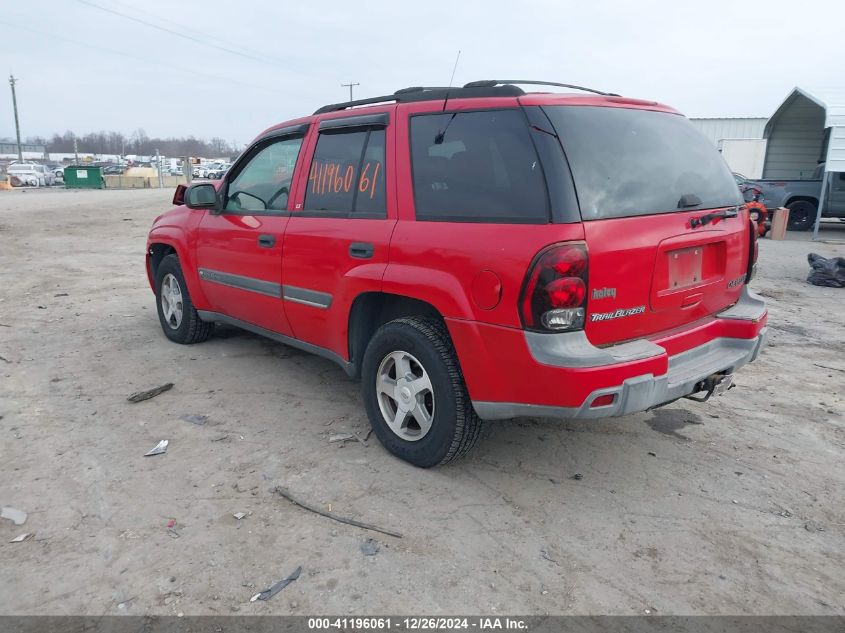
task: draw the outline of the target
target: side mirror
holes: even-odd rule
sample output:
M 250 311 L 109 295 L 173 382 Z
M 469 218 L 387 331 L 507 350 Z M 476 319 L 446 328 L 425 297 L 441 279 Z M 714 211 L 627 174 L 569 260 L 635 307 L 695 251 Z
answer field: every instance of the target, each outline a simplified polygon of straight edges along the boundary
M 217 206 L 217 192 L 214 186 L 209 183 L 200 183 L 187 187 L 184 193 L 184 202 L 187 207 L 193 209 L 215 209 Z
M 183 184 L 179 184 L 176 188 L 172 202 L 174 206 L 180 206 L 185 204 L 185 193 L 187 186 Z

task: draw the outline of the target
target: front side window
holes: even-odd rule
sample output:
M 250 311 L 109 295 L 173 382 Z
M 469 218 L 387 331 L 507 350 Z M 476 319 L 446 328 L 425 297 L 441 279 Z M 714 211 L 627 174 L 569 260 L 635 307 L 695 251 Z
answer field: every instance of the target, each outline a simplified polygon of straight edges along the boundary
M 546 183 L 523 113 L 517 109 L 418 115 L 411 118 L 411 146 L 416 216 L 418 220 L 486 222 L 547 222 L 549 216 Z
M 225 210 L 231 212 L 281 212 L 287 209 L 291 183 L 297 159 L 303 139 L 299 137 L 275 141 L 258 151 L 230 182 L 228 186 Z
M 324 132 L 320 134 L 310 170 L 304 203 L 304 210 L 319 211 L 369 217 L 386 217 L 385 170 L 385 129 L 367 129 L 354 131 Z

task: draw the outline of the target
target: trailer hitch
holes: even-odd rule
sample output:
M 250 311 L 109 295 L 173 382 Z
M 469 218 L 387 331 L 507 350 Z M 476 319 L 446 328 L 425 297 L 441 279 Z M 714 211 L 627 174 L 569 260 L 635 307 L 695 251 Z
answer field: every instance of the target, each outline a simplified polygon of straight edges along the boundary
M 704 380 L 697 384 L 694 392 L 684 397 L 697 402 L 706 402 L 712 395 L 720 396 L 735 386 L 733 382 L 733 374 L 712 374 Z M 705 391 L 703 396 L 694 395 Z

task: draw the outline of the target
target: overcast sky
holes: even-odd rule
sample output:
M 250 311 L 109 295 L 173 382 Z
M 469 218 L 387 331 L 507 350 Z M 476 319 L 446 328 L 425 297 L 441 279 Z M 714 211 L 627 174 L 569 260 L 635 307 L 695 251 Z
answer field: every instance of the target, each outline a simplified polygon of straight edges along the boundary
M 384 1 L 178 0 L 42 0 L 38 2 L 4 2 L 0 18 L 0 58 L 16 77 L 22 136 L 49 135 L 55 132 L 144 129 L 149 136 L 217 136 L 243 144 L 269 125 L 309 113 L 321 105 L 345 99 L 349 92 L 339 84 L 355 81 L 355 97 L 386 94 L 405 86 L 447 84 L 458 49 L 462 50 L 454 84 L 485 78 L 542 79 L 577 84 L 670 104 L 690 116 L 769 116 L 793 86 L 841 86 L 845 81 L 845 1 L 827 0 L 563 1 Z M 0 99 L 0 137 L 13 138 L 15 129 L 8 86 Z

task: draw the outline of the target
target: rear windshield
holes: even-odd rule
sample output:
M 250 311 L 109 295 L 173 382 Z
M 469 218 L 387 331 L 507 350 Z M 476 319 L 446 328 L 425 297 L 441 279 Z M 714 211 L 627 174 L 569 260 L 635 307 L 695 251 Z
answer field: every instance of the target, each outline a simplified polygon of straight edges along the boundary
M 675 114 L 645 110 L 607 107 L 553 106 L 543 108 L 551 120 L 561 140 L 570 165 L 583 219 L 588 220 L 675 212 L 680 210 L 705 209 L 742 204 L 742 199 L 730 170 L 712 143 L 699 133 L 685 117 Z

